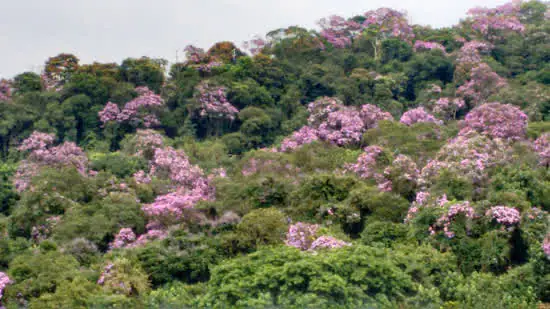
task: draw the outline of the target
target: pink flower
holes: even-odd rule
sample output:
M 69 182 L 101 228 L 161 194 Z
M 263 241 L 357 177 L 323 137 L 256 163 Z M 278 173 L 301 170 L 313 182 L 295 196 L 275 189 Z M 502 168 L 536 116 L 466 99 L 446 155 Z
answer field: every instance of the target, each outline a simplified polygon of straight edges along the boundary
M 403 114 L 400 120 L 400 122 L 408 126 L 410 126 L 417 123 L 429 122 L 434 123 L 440 125 L 444 123 L 442 121 L 437 119 L 432 115 L 426 112 L 423 107 L 418 107 L 420 108 L 413 109 L 408 111 Z
M 490 209 L 486 212 L 486 216 L 490 216 L 499 223 L 509 226 L 516 224 L 520 222 L 520 214 L 517 209 L 503 206 L 495 206 Z
M 346 246 L 350 246 L 352 245 L 348 243 L 330 236 L 321 236 L 315 240 L 311 245 L 310 250 L 325 249 L 334 249 L 341 248 Z
M 295 247 L 302 250 L 307 250 L 311 248 L 312 244 L 315 240 L 317 231 L 319 227 L 318 225 L 304 223 L 300 222 L 292 225 L 289 228 L 286 239 L 286 245 L 290 246 Z
M 517 140 L 525 138 L 528 120 L 528 116 L 524 113 L 516 106 L 495 102 L 481 105 L 472 110 L 461 124 L 462 128 L 458 135 L 467 135 L 470 131 L 475 131 L 493 138 L 500 138 L 510 140 Z
M 3 293 L 5 289 L 11 282 L 10 278 L 4 273 L 2 272 L 0 272 L 0 299 L 2 298 L 3 294 Z
M 122 228 L 116 236 L 112 243 L 109 245 L 110 249 L 116 249 L 123 248 L 131 244 L 132 243 L 136 240 L 136 236 L 132 230 L 131 228 Z

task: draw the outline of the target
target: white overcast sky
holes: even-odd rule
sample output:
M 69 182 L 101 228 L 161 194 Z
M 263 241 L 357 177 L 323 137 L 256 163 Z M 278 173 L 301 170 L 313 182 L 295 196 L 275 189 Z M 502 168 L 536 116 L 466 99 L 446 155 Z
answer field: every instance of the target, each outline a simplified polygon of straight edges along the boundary
M 495 6 L 508 0 L 372 0 L 368 1 L 344 0 L 147 0 L 0 0 L 0 77 L 9 77 L 25 71 L 37 71 L 47 58 L 63 52 L 73 53 L 84 63 L 95 61 L 120 63 L 124 58 L 145 56 L 165 58 L 171 62 L 175 60 L 176 50 L 180 50 L 188 44 L 193 44 L 206 49 L 214 42 L 226 40 L 236 42 L 238 46 L 256 34 L 264 34 L 271 30 L 292 25 L 314 28 L 318 19 L 333 14 L 338 14 L 348 17 L 383 6 L 407 11 L 413 23 L 437 27 L 449 26 L 458 22 L 469 8 L 477 6 Z

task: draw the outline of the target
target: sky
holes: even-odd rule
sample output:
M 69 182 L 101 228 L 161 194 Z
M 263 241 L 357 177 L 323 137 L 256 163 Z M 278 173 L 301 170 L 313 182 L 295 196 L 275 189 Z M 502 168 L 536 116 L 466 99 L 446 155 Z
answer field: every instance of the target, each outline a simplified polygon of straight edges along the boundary
M 407 11 L 412 23 L 440 27 L 456 24 L 465 14 L 468 9 L 477 6 L 494 7 L 508 0 L 382 0 L 357 1 L 353 0 L 147 0 L 0 0 L 0 78 L 9 78 L 26 71 L 40 72 L 42 66 L 47 58 L 63 52 L 75 54 L 83 63 L 100 62 L 121 62 L 124 58 L 146 56 L 165 59 L 174 63 L 177 50 L 181 59 L 185 45 L 192 44 L 207 49 L 214 43 L 220 41 L 233 41 L 238 45 L 258 34 L 264 34 L 272 30 L 293 25 L 317 29 L 316 20 L 334 14 L 350 17 L 381 6 Z

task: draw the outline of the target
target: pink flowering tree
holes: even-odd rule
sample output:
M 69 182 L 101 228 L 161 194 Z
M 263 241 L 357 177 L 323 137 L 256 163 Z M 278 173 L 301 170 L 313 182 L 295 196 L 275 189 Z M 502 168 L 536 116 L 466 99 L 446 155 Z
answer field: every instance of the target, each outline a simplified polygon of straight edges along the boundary
M 110 249 L 119 249 L 124 248 L 132 243 L 136 240 L 136 236 L 132 230 L 131 228 L 122 228 L 116 236 L 115 234 L 115 238 L 109 246 Z
M 469 202 L 463 202 L 459 203 L 453 204 L 448 208 L 448 211 L 438 218 L 436 222 L 433 226 L 430 226 L 429 230 L 432 235 L 442 231 L 447 238 L 452 238 L 455 236 L 455 232 L 451 228 L 451 224 L 456 220 L 461 217 L 465 218 L 467 221 L 472 220 L 475 216 L 475 210 L 471 207 Z
M 164 144 L 163 136 L 159 133 L 153 130 L 149 129 L 137 129 L 136 134 L 129 138 L 125 139 L 122 143 L 122 150 L 129 155 L 137 156 L 142 157 L 148 160 L 152 160 L 153 157 L 157 148 L 162 148 Z
M 546 167 L 550 167 L 550 133 L 545 133 L 539 137 L 534 143 L 534 149 L 537 154 L 539 158 L 539 164 Z
M 201 117 L 216 118 L 234 120 L 236 115 L 240 111 L 230 103 L 227 98 L 226 89 L 223 87 L 216 87 L 209 85 L 206 81 L 197 86 L 198 95 L 197 96 L 197 100 L 199 104 L 199 113 Z
M 5 289 L 11 282 L 10 277 L 9 279 L 8 275 L 3 272 L 0 272 L 0 300 L 1 300 Z
M 417 40 L 414 45 L 414 51 L 419 52 L 428 50 L 440 50 L 445 54 L 446 54 L 446 50 L 444 46 L 439 43 L 426 41 Z
M 351 244 L 341 240 L 335 238 L 331 236 L 321 236 L 315 240 L 311 245 L 310 250 L 329 249 L 336 249 L 348 246 L 351 246 Z
M 495 206 L 486 211 L 486 216 L 490 218 L 499 224 L 504 225 L 508 227 L 515 225 L 519 223 L 521 218 L 520 213 L 517 209 L 509 207 L 503 206 Z
M 460 136 L 448 142 L 437 154 L 422 170 L 420 175 L 419 184 L 425 188 L 429 187 L 435 182 L 437 178 L 443 170 L 447 170 L 458 177 L 463 177 L 470 180 L 475 185 L 481 186 L 487 179 L 489 170 L 508 161 L 510 148 L 506 142 L 501 139 L 496 138 L 492 139 L 486 136 L 478 134 L 474 132 L 470 132 L 469 134 Z
M 437 119 L 432 115 L 425 111 L 424 107 L 417 107 L 419 108 L 412 109 L 404 113 L 401 118 L 400 122 L 408 126 L 413 125 L 417 123 L 426 123 L 424 122 L 439 124 L 437 125 L 442 125 L 443 123 L 442 121 Z
M 521 1 L 513 1 L 494 8 L 485 8 L 479 7 L 468 10 L 468 15 L 470 16 L 473 30 L 477 31 L 484 37 L 489 40 L 495 40 L 501 38 L 503 33 L 508 31 L 522 33 L 525 31 L 525 26 L 520 21 L 518 17 L 521 9 Z
M 332 16 L 319 20 L 318 24 L 320 25 L 321 29 L 321 36 L 327 40 L 331 44 L 336 48 L 344 48 L 350 46 L 354 37 L 357 36 L 358 32 L 362 29 L 362 25 L 352 20 L 347 20 L 341 16 L 333 15 Z
M 161 97 L 150 90 L 146 87 L 138 87 L 134 90 L 138 93 L 138 97 L 126 103 L 124 108 L 120 109 L 115 103 L 109 102 L 106 105 L 103 110 L 98 113 L 100 121 L 105 124 L 110 122 L 119 123 L 127 123 L 135 127 L 141 126 L 142 125 L 147 128 L 158 126 L 160 123 L 155 113 L 159 111 L 164 105 L 164 101 Z
M 508 140 L 516 140 L 525 139 L 528 121 L 528 116 L 517 107 L 512 105 L 495 102 L 481 105 L 475 108 L 469 113 L 461 123 L 461 128 L 459 135 L 466 135 L 472 132 L 477 132 L 481 134 L 486 135 L 492 138 L 498 138 Z
M 52 167 L 66 167 L 68 166 L 76 168 L 82 175 L 87 176 L 87 172 L 88 160 L 86 155 L 74 142 L 66 142 L 57 146 L 53 146 L 54 136 L 49 134 L 34 131 L 30 137 L 23 141 L 18 149 L 19 151 L 28 153 L 27 159 L 21 162 L 14 178 L 14 184 L 17 191 L 21 192 L 27 189 L 33 176 L 36 176 L 40 169 L 45 166 Z
M 545 238 L 542 244 L 542 247 L 543 251 L 549 260 L 550 258 L 550 234 L 548 234 Z
M 433 112 L 440 117 L 447 119 L 456 119 L 457 113 L 466 106 L 465 101 L 461 98 L 456 98 L 440 97 L 435 103 L 433 107 Z
M 305 251 L 311 248 L 312 243 L 316 240 L 319 227 L 319 225 L 315 224 L 310 224 L 299 222 L 298 223 L 291 225 L 288 230 L 285 242 L 287 246 L 291 246 Z
M 389 8 L 378 8 L 380 9 L 368 11 L 364 14 L 365 20 L 362 25 L 367 31 L 368 35 L 374 38 L 372 44 L 375 55 L 375 59 L 378 59 L 380 55 L 381 44 L 383 40 L 390 38 L 397 38 L 410 43 L 415 37 L 412 27 L 409 25 L 407 17 L 405 14 Z
M 303 145 L 312 143 L 319 140 L 317 130 L 309 127 L 310 126 L 304 126 L 302 128 L 283 140 L 280 147 L 280 151 L 285 152 L 289 152 L 298 148 Z
M 469 81 L 464 84 L 457 89 L 457 95 L 464 98 L 468 101 L 470 106 L 477 106 L 485 103 L 490 96 L 496 94 L 504 87 L 508 85 L 507 81 L 495 72 L 485 63 L 481 63 L 471 71 Z
M 364 105 L 359 109 L 356 107 L 344 106 L 341 101 L 335 98 L 323 97 L 313 102 L 308 105 L 308 110 L 310 114 L 308 121 L 308 126 L 316 131 L 307 131 L 310 133 L 315 133 L 319 139 L 341 146 L 359 143 L 364 132 L 369 129 L 377 127 L 379 121 L 393 119 L 390 114 L 381 110 L 376 106 L 368 104 Z
M 465 42 L 461 49 L 457 53 L 455 75 L 455 80 L 459 82 L 465 82 L 469 77 L 473 68 L 478 66 L 482 61 L 482 56 L 488 54 L 494 47 L 493 45 L 487 42 L 479 41 L 468 41 L 470 42 Z
M 0 82 L 0 101 L 7 101 L 11 99 L 12 93 L 12 83 L 9 81 L 5 79 L 1 79 Z

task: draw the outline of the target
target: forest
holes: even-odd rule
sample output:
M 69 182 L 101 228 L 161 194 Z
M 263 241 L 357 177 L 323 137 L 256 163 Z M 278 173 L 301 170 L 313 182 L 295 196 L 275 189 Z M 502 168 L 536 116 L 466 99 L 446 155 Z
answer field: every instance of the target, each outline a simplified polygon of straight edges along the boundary
M 75 55 L 63 53 L 46 59 L 42 73 L 24 72 L 0 83 L 0 308 L 402 308 L 549 308 L 550 296 L 550 2 L 517 0 L 494 8 L 474 7 L 454 27 L 440 28 L 412 24 L 406 13 L 384 7 L 355 16 L 329 16 L 319 20 L 317 30 L 291 26 L 254 37 L 246 43 L 219 42 L 207 49 L 189 45 L 183 49 L 186 60 L 176 63 L 147 57 L 122 59 L 121 63 L 81 63 Z

